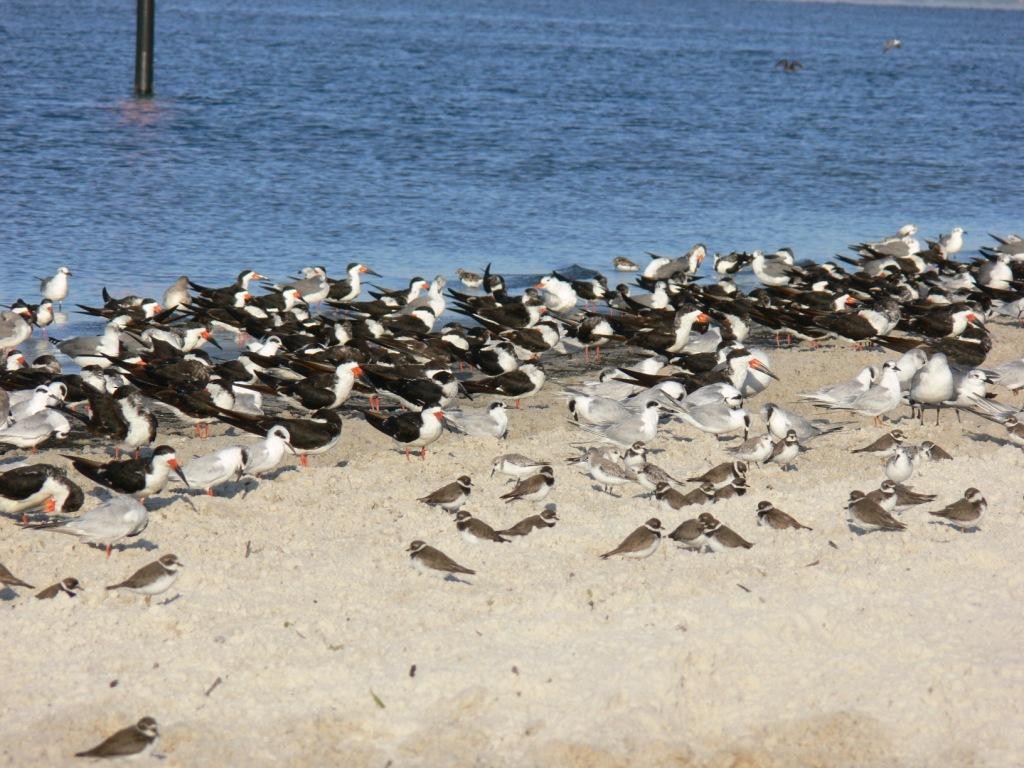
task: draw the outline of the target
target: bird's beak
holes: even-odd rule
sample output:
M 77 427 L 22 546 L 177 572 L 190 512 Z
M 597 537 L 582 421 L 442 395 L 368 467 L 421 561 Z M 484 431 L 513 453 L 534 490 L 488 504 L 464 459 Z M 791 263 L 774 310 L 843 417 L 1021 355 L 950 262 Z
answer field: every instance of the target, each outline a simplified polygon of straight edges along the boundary
M 222 350 L 222 347 L 218 341 L 213 337 L 213 335 L 207 332 L 205 337 L 208 342 L 215 347 Z
M 54 498 L 50 497 L 44 503 L 43 510 L 45 514 L 52 514 L 56 512 L 56 502 Z
M 701 312 L 697 317 L 697 322 L 702 323 L 708 323 L 711 319 L 709 315 L 705 313 Z
M 532 286 L 536 289 L 542 289 L 545 287 L 544 286 L 540 281 Z
M 859 302 L 854 297 L 848 296 L 845 301 L 846 306 L 854 306 Z
M 443 411 L 439 411 L 434 414 L 437 419 L 439 422 L 444 420 L 444 415 Z
M 772 378 L 776 380 L 780 380 L 778 376 L 772 372 L 770 368 L 762 362 L 755 358 L 748 363 L 749 367 L 764 373 Z
M 191 488 L 191 487 L 185 475 L 182 470 L 181 466 L 177 459 L 173 459 L 168 462 L 168 466 L 170 466 L 181 479 L 187 487 Z
M 359 366 L 357 366 L 351 370 L 354 377 L 359 377 L 363 376 L 364 370 Z
M 381 275 L 369 267 L 363 266 L 360 271 L 364 273 L 369 274 L 375 276 L 381 277 Z
M 284 441 L 285 446 L 294 454 L 297 454 L 297 452 L 294 448 L 289 441 Z

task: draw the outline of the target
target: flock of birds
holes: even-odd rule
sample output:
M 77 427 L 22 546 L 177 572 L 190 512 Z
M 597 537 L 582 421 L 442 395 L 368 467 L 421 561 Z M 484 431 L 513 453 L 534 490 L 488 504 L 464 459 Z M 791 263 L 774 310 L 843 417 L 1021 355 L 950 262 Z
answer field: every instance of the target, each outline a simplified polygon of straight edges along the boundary
M 66 534 L 107 551 L 142 533 L 149 523 L 147 499 L 166 492 L 175 475 L 187 488 L 209 492 L 244 478 L 266 480 L 292 455 L 302 464 L 338 445 L 346 418 L 361 418 L 406 453 L 426 451 L 448 431 L 497 440 L 507 437 L 510 407 L 550 386 L 545 361 L 570 354 L 598 362 L 604 349 L 619 348 L 628 363 L 603 369 L 595 382 L 557 382 L 579 441 L 568 465 L 588 475 L 603 493 L 634 487 L 653 498 L 662 516 L 684 517 L 695 508 L 747 493 L 748 468 L 769 463 L 791 471 L 810 442 L 841 427 L 824 419 L 809 420 L 770 401 L 761 406 L 759 432 L 746 404 L 776 381 L 766 346 L 785 343 L 873 345 L 895 352 L 883 366 L 867 366 L 853 378 L 800 396 L 820 409 L 871 416 L 877 424 L 907 406 L 924 423 L 926 409 L 964 412 L 1001 424 L 1008 441 L 1024 448 L 1024 414 L 995 398 L 992 388 L 1024 389 L 1024 358 L 991 369 L 983 366 L 993 344 L 985 323 L 1000 315 L 1019 322 L 1024 311 L 1024 238 L 1002 236 L 972 259 L 959 259 L 964 233 L 961 228 L 922 244 L 909 224 L 890 237 L 851 246 L 851 253 L 823 263 L 798 262 L 790 249 L 715 254 L 710 276 L 700 272 L 708 250 L 700 243 L 678 258 L 653 254 L 643 267 L 624 257 L 614 259 L 613 270 L 636 277 L 611 289 L 605 275 L 548 273 L 518 294 L 499 273 L 456 271 L 463 288 L 415 276 L 399 291 L 371 287 L 363 299 L 367 265 L 351 263 L 340 278 L 329 277 L 324 266 L 312 266 L 290 281 L 274 283 L 254 270 L 244 270 L 230 286 L 208 287 L 181 276 L 159 299 L 103 295 L 102 306 L 78 306 L 107 323 L 98 337 L 49 338 L 56 352 L 28 361 L 19 348 L 36 330 L 47 335 L 69 290 L 71 272 L 66 266 L 41 282 L 41 302 L 16 301 L 0 318 L 0 450 L 18 452 L 17 462 L 0 464 L 0 512 L 31 531 Z M 885 479 L 877 489 L 851 491 L 845 511 L 850 528 L 858 533 L 905 530 L 898 513 L 936 500 L 906 485 L 921 462 L 948 460 L 950 454 L 930 441 L 912 447 L 894 427 L 860 450 L 885 456 Z M 653 517 L 600 557 L 646 558 L 666 538 L 684 550 L 721 552 L 753 545 L 705 510 L 669 530 Z M 454 516 L 455 530 L 470 542 L 504 543 L 556 525 L 559 516 L 551 504 L 509 528 L 497 529 L 462 509 L 475 486 L 467 475 L 418 499 Z M 698 476 L 678 478 L 650 461 L 648 446 L 672 423 L 740 443 L 723 447 L 725 460 Z M 495 458 L 490 471 L 516 482 L 501 500 L 526 507 L 545 504 L 555 485 L 554 463 L 508 452 Z M 159 435 L 184 422 L 202 439 L 217 425 L 255 436 L 181 463 Z M 171 589 L 184 564 L 168 553 L 108 588 L 152 598 Z M 146 717 L 85 753 L 89 757 L 127 756 L 151 748 L 157 737 L 156 721 Z M 969 487 L 958 500 L 929 512 L 936 520 L 963 531 L 976 530 L 987 504 L 981 491 Z M 424 541 L 415 540 L 406 548 L 414 568 L 451 579 L 476 573 Z M 757 523 L 777 529 L 810 529 L 768 501 L 758 503 Z M 70 576 L 36 594 L 39 599 L 73 598 L 83 584 Z M 30 461 L 29 454 L 52 444 L 77 447 L 49 463 Z M 34 588 L 0 565 L 3 588 Z M 759 349 L 747 344 L 755 328 L 768 334 Z M 87 499 L 80 477 L 97 486 Z

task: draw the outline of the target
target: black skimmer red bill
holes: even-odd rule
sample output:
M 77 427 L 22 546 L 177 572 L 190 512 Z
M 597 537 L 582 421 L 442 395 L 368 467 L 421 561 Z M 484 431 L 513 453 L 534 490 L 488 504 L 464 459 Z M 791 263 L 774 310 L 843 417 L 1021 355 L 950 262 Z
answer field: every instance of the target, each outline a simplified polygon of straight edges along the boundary
M 370 425 L 404 446 L 405 454 L 408 460 L 410 448 L 421 447 L 420 456 L 425 459 L 428 446 L 437 440 L 443 432 L 444 412 L 440 406 L 425 407 L 421 411 L 397 414 L 388 416 L 377 412 L 365 412 L 364 416 Z
M 64 458 L 68 458 L 77 471 L 97 483 L 120 493 L 146 498 L 161 492 L 166 485 L 169 475 L 172 470 L 189 486 L 189 483 L 176 456 L 174 449 L 166 445 L 161 445 L 156 448 L 150 458 L 133 458 L 104 462 L 63 454 Z
M 46 464 L 32 464 L 14 468 L 0 474 L 0 513 L 9 514 L 22 513 L 22 522 L 27 522 L 26 512 L 40 506 L 45 514 L 55 514 L 78 511 L 84 502 L 84 495 L 81 488 L 67 477 L 64 469 Z
M 308 467 L 308 456 L 325 453 L 335 446 L 341 438 L 343 423 L 338 413 L 332 410 L 322 409 L 305 418 L 261 417 L 235 412 L 222 412 L 220 417 L 223 421 L 260 436 L 266 436 L 275 425 L 281 425 L 288 431 L 290 445 L 299 455 L 299 464 Z
M 486 379 L 463 382 L 466 391 L 472 394 L 482 393 L 514 398 L 516 408 L 520 407 L 521 399 L 537 394 L 544 385 L 546 378 L 544 371 L 538 365 L 531 363 L 526 363 L 516 370 L 505 373 Z

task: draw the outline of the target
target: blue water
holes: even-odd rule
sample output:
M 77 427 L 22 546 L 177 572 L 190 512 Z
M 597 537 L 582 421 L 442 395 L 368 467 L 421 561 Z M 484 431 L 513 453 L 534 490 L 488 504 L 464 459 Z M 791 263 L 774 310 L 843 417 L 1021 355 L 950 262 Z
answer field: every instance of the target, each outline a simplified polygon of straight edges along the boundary
M 491 3 L 454 0 L 360 3 L 319 0 L 184 0 L 157 3 L 156 98 L 133 101 L 134 3 L 121 0 L 2 0 L 0 21 L 0 302 L 37 296 L 34 277 L 67 263 L 75 271 L 72 299 L 91 303 L 101 288 L 158 296 L 173 278 L 184 272 L 205 283 L 224 284 L 245 265 L 282 278 L 308 262 L 326 264 L 331 275 L 358 259 L 392 278 L 494 264 L 500 271 L 530 271 L 572 262 L 605 268 L 616 254 L 644 261 L 644 250 L 677 253 L 702 240 L 713 250 L 794 247 L 798 257 L 826 258 L 849 242 L 890 233 L 911 220 L 929 237 L 959 224 L 969 229 L 968 249 L 989 242 L 986 233 L 1022 229 L 1024 13 L 709 0 L 630 3 L 583 0 Z M 780 57 L 801 59 L 805 70 L 787 75 L 772 66 Z M 884 55 L 881 42 L 896 35 L 904 48 Z

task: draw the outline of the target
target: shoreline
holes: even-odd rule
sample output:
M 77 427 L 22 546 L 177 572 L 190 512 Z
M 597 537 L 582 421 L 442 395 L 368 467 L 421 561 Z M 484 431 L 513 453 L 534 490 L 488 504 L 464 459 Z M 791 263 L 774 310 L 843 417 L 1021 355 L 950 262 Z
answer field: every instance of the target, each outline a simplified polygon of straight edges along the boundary
M 747 496 L 715 504 L 714 514 L 756 545 L 749 551 L 697 556 L 666 545 L 645 561 L 597 559 L 647 518 L 661 516 L 668 531 L 689 515 L 660 516 L 654 501 L 596 493 L 589 478 L 564 464 L 564 444 L 577 438 L 553 381 L 509 417 L 511 434 L 507 441 L 444 434 L 423 460 L 410 461 L 363 421 L 347 417 L 341 441 L 332 451 L 232 499 L 190 495 L 194 508 L 167 492 L 153 500 L 150 526 L 141 538 L 157 546 L 152 552 L 133 546 L 111 556 L 63 537 L 6 526 L 3 564 L 39 588 L 72 574 L 87 587 L 76 600 L 35 601 L 27 589 L 0 603 L 9 631 L 7 698 L 11 712 L 0 727 L 4 764 L 77 764 L 70 755 L 145 714 L 158 718 L 167 766 L 221 763 L 391 765 L 1002 765 L 1024 756 L 1020 731 L 1023 666 L 1015 641 L 1024 625 L 1016 606 L 1024 592 L 1020 473 L 1024 456 L 985 421 L 944 414 L 940 426 L 903 419 L 910 444 L 931 439 L 954 454 L 954 461 L 928 463 L 910 483 L 945 505 L 976 484 L 990 503 L 978 534 L 962 534 L 928 522 L 917 509 L 903 514 L 907 532 L 856 536 L 845 526 L 845 498 L 852 487 L 874 488 L 884 476 L 877 457 L 847 452 L 881 434 L 868 417 L 842 416 L 794 403 L 796 393 L 838 381 L 895 353 L 767 348 L 779 380 L 748 402 L 757 434 L 760 407 L 771 400 L 808 417 L 828 416 L 848 426 L 814 441 L 791 473 L 773 466 L 751 469 Z M 471 545 L 459 539 L 450 516 L 415 499 L 465 473 L 477 484 L 465 508 L 499 529 L 544 507 L 500 502 L 506 485 L 488 475 L 492 457 L 511 451 L 554 462 L 559 524 L 507 545 Z M 659 432 L 652 460 L 676 477 L 688 477 L 726 458 L 712 436 L 675 424 Z M 174 552 L 186 566 L 173 589 L 147 609 L 139 597 L 102 590 L 158 556 Z M 436 580 L 410 569 L 405 547 L 420 538 L 478 572 L 464 584 Z M 815 530 L 775 531 L 755 526 L 754 508 L 765 498 Z M 210 440 L 169 439 L 184 461 L 235 441 L 219 426 Z M 1015 328 L 994 323 L 990 366 L 1014 357 Z M 33 457 L 54 459 L 60 448 Z

